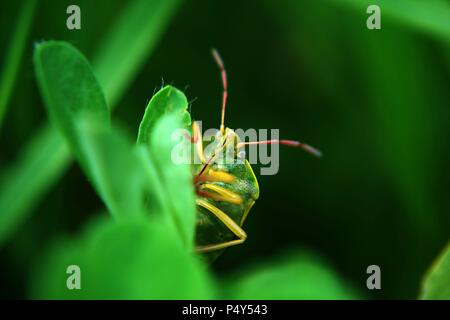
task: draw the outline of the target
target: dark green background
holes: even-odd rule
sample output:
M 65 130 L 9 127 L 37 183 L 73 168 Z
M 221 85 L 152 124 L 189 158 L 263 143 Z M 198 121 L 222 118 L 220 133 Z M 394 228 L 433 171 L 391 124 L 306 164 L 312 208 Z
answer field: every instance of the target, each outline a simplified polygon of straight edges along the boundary
M 184 90 L 189 100 L 193 100 L 191 111 L 194 120 L 203 120 L 203 128 L 218 127 L 220 118 L 221 85 L 218 71 L 210 55 L 210 47 L 217 47 L 225 61 L 229 78 L 229 95 L 226 123 L 229 128 L 279 128 L 282 138 L 303 140 L 323 150 L 324 158 L 318 160 L 296 149 L 280 148 L 280 170 L 276 176 L 259 176 L 260 198 L 250 213 L 245 228 L 250 237 L 245 244 L 226 251 L 213 267 L 220 275 L 258 261 L 266 260 L 287 248 L 298 247 L 312 248 L 330 262 L 356 288 L 369 298 L 416 298 L 423 274 L 445 244 L 449 235 L 449 180 L 450 60 L 449 33 L 438 33 L 403 17 L 411 9 L 406 6 L 382 11 L 382 30 L 367 30 L 367 1 L 270 1 L 201 1 L 184 1 L 163 36 L 114 112 L 114 121 L 120 122 L 135 136 L 147 101 L 163 81 Z M 54 39 L 70 41 L 90 59 L 99 41 L 126 5 L 126 1 L 40 1 L 3 128 L 0 133 L 0 177 L 6 173 L 20 151 L 47 117 L 37 89 L 32 62 L 32 45 L 34 41 Z M 77 164 L 73 166 L 34 209 L 32 216 L 0 250 L 0 297 L 25 297 L 30 268 L 46 244 L 62 235 L 75 234 L 103 206 Z M 0 25 L 0 60 L 2 64 L 21 1 L 6 1 L 1 4 Z M 382 271 L 382 290 L 370 293 L 365 286 L 367 265 L 378 264 Z M 82 30 L 66 30 L 66 6 L 77 3 L 82 9 Z

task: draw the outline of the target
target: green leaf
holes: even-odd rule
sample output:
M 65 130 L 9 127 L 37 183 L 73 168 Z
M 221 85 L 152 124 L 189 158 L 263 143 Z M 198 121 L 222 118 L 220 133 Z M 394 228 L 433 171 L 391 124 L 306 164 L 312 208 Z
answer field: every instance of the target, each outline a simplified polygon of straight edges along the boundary
M 20 15 L 17 19 L 17 23 L 11 35 L 11 43 L 8 47 L 3 63 L 3 69 L 0 78 L 0 129 L 1 129 L 4 117 L 7 110 L 9 100 L 14 88 L 20 65 L 30 29 L 37 1 L 35 0 L 26 0 L 20 8 Z
M 423 299 L 431 299 L 435 300 L 440 299 L 450 300 L 450 244 L 444 250 L 439 258 L 435 261 L 426 275 L 423 282 L 421 295 L 420 298 Z
M 112 164 L 129 164 L 122 159 L 118 160 L 111 151 L 107 140 L 100 143 L 93 138 L 91 134 L 87 134 L 77 126 L 81 119 L 88 118 L 99 127 L 106 127 L 109 122 L 109 114 L 101 88 L 95 78 L 87 60 L 78 50 L 68 43 L 51 41 L 42 43 L 36 47 L 34 57 L 37 79 L 45 105 L 56 127 L 61 131 L 87 175 L 93 182 L 97 190 L 113 213 L 117 214 L 115 197 L 111 195 L 110 188 L 116 186 L 109 184 L 111 176 L 105 177 L 104 166 Z M 113 142 L 118 143 L 119 150 L 124 147 L 122 141 L 114 138 Z M 106 155 L 113 159 L 106 161 L 101 157 Z M 120 194 L 122 190 L 114 194 Z
M 154 1 L 136 0 L 129 4 L 105 37 L 103 41 L 101 38 L 97 56 L 94 62 L 94 70 L 102 84 L 106 84 L 105 93 L 112 109 L 116 104 L 117 100 L 123 95 L 124 90 L 137 74 L 141 65 L 145 62 L 178 7 L 179 0 Z M 18 156 L 18 161 L 4 170 L 10 173 L 7 179 L 1 180 L 0 191 L 0 223 L 7 220 L 7 232 L 4 237 L 0 234 L 0 244 L 7 239 L 7 235 L 11 235 L 20 224 L 49 191 L 55 182 L 60 179 L 70 164 L 71 160 L 70 153 L 58 131 L 47 124 L 37 130 L 36 134 L 24 148 L 24 152 Z M 145 18 L 137 19 L 131 12 L 136 12 L 136 7 L 141 8 L 140 12 L 148 14 L 158 12 L 161 16 L 156 16 L 152 19 Z M 127 34 L 116 38 L 117 30 L 127 30 Z M 166 10 L 153 10 L 156 6 L 164 6 Z M 117 92 L 111 92 L 115 88 L 123 88 Z M 105 79 L 115 85 L 107 85 Z M 116 68 L 123 71 L 112 73 Z M 119 47 L 119 51 L 113 49 Z M 143 3 L 146 7 L 141 7 Z
M 156 125 L 150 141 L 150 154 L 157 170 L 166 199 L 165 202 L 169 204 L 169 210 L 175 226 L 183 242 L 189 250 L 192 250 L 194 239 L 196 211 L 195 202 L 195 197 L 189 161 L 190 142 L 182 134 L 177 137 L 182 139 L 177 142 L 172 139 L 172 134 L 178 129 L 183 128 L 178 115 L 169 115 L 163 117 Z M 177 149 L 182 152 L 177 153 Z
M 171 86 L 166 86 L 160 90 L 152 97 L 147 106 L 142 120 L 139 127 L 137 142 L 140 144 L 148 145 L 152 135 L 152 133 L 157 122 L 161 118 L 165 115 L 171 113 L 178 114 L 182 122 L 183 126 L 187 128 L 191 123 L 189 112 L 187 110 L 188 102 L 184 94 L 177 89 Z
M 150 187 L 145 187 L 148 182 L 141 160 L 137 155 L 130 140 L 117 130 L 112 130 L 109 126 L 109 115 L 100 86 L 97 82 L 87 61 L 78 50 L 69 44 L 62 42 L 51 42 L 40 44 L 36 49 L 35 56 L 36 72 L 43 97 L 47 108 L 53 120 L 65 137 L 85 172 L 110 211 L 116 217 L 144 214 L 144 191 L 150 193 Z
M 48 41 L 50 42 L 44 42 L 36 46 L 34 54 L 34 61 L 37 80 L 45 105 L 53 121 L 66 138 L 78 158 L 79 161 L 84 162 L 84 156 L 81 152 L 78 140 L 78 136 L 75 128 L 77 119 L 83 116 L 88 116 L 97 120 L 103 126 L 109 122 L 109 113 L 103 93 L 100 86 L 95 77 L 88 61 L 79 51 L 70 44 L 66 42 Z
M 319 259 L 313 255 L 305 253 L 291 253 L 285 255 L 278 261 L 255 267 L 242 270 L 238 275 L 226 278 L 223 283 L 225 287 L 226 299 L 254 299 L 258 300 L 269 299 L 356 299 L 357 296 L 352 289 L 347 286 L 339 279 L 338 275 Z
M 86 174 L 88 175 L 95 188 L 114 217 L 120 219 L 135 215 L 145 215 L 146 212 L 144 200 L 150 201 L 153 207 L 160 209 L 161 205 L 159 200 L 152 191 L 153 179 L 146 171 L 139 156 L 131 141 L 126 135 L 116 128 L 105 127 L 99 126 L 97 122 L 87 118 L 79 121 L 78 126 L 78 139 Z
M 163 33 L 166 29 L 181 1 L 177 0 L 136 0 L 130 4 L 114 25 L 99 47 L 93 59 L 93 63 L 96 73 L 104 90 L 109 104 L 114 105 L 123 94 L 131 82 L 155 47 Z
M 163 225 L 152 223 L 147 220 L 138 219 L 116 223 L 102 220 L 92 225 L 82 237 L 73 241 L 58 242 L 57 246 L 48 252 L 36 268 L 34 273 L 31 290 L 31 297 L 41 299 L 213 299 L 213 287 L 209 276 L 206 272 L 205 268 L 195 256 L 181 248 L 175 235 Z M 81 290 L 69 290 L 65 284 L 69 276 L 66 272 L 69 265 L 76 265 L 80 267 L 81 273 Z
M 137 144 L 148 148 L 149 154 L 148 161 L 153 162 L 158 174 L 162 190 L 164 190 L 161 201 L 168 204 L 171 218 L 183 241 L 188 248 L 192 249 L 195 226 L 195 200 L 189 163 L 187 154 L 183 155 L 178 159 L 183 164 L 174 164 L 172 157 L 172 151 L 178 146 L 182 150 L 189 151 L 190 143 L 183 137 L 178 143 L 172 140 L 172 134 L 178 129 L 186 129 L 190 127 L 191 121 L 190 116 L 187 110 L 188 104 L 186 97 L 182 92 L 171 86 L 166 86 L 156 93 L 149 102 L 139 128 Z

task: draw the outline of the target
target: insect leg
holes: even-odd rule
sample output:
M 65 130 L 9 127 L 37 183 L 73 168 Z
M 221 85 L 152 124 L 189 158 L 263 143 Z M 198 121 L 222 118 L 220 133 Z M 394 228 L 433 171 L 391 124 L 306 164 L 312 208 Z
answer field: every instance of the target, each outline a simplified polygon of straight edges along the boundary
M 203 246 L 199 246 L 195 249 L 199 252 L 206 252 L 223 249 L 225 248 L 243 243 L 246 240 L 247 236 L 246 232 L 233 220 L 225 213 L 213 205 L 202 199 L 197 199 L 196 204 L 208 210 L 214 214 L 234 235 L 238 237 L 238 239 L 216 244 L 207 245 Z
M 243 215 L 241 220 L 240 225 L 242 226 L 247 217 L 250 210 L 254 204 L 255 202 L 254 200 L 250 200 L 250 202 Z
M 194 142 L 196 150 L 197 153 L 202 163 L 205 164 L 206 162 L 205 157 L 204 159 L 203 144 L 203 139 L 200 130 L 199 125 L 194 121 L 192 125 L 193 137 Z
M 225 201 L 229 203 L 237 204 L 238 205 L 242 203 L 242 197 L 235 193 L 223 187 L 213 184 L 209 183 L 205 183 L 201 185 L 201 189 L 205 190 L 210 190 L 215 192 L 214 194 L 208 193 L 213 199 L 215 195 L 216 196 L 215 200 L 218 201 Z
M 319 150 L 307 144 L 292 140 L 285 140 L 271 139 L 273 140 L 257 141 L 245 142 L 241 142 L 237 143 L 237 148 L 240 148 L 246 145 L 252 145 L 269 144 L 267 145 L 274 144 L 279 144 L 288 146 L 301 148 L 307 152 L 317 157 L 322 157 L 322 152 Z

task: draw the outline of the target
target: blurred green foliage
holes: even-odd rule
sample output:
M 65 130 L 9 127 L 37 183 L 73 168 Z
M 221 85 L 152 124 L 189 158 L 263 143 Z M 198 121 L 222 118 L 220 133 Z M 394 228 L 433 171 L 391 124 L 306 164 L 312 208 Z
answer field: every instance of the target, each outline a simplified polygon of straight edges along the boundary
M 275 258 L 270 264 L 260 264 L 238 271 L 236 275 L 226 277 L 223 282 L 226 294 L 225 297 L 229 299 L 353 299 L 362 298 L 351 287 L 345 284 L 345 280 L 341 279 L 324 261 L 313 254 L 306 251 L 299 251 L 295 252 L 286 252 L 280 257 Z
M 120 18 L 106 34 L 104 41 L 100 43 L 98 51 L 102 58 L 98 73 L 101 78 L 107 79 L 108 83 L 113 83 L 116 89 L 114 97 L 119 97 L 119 88 L 124 88 L 128 77 L 132 77 L 142 63 L 146 55 L 151 52 L 161 34 L 164 25 L 176 7 L 177 0 L 160 1 L 135 1 L 125 9 Z M 15 216 L 14 220 L 6 218 L 15 225 L 19 225 L 27 216 L 39 200 L 68 167 L 70 160 L 68 149 L 64 147 L 64 141 L 60 138 L 58 133 L 45 125 L 40 129 L 35 130 L 44 131 L 37 134 L 41 139 L 38 143 L 32 138 L 25 150 L 33 150 L 35 154 L 20 157 L 18 164 L 9 168 L 7 176 L 0 185 L 0 212 L 8 212 L 6 216 Z M 113 64 L 116 70 L 126 70 L 112 75 L 104 70 L 103 63 Z M 155 11 L 161 13 L 154 19 L 143 19 L 139 16 L 148 11 Z M 35 176 L 40 179 L 33 179 L 28 183 L 22 183 L 30 177 L 27 173 L 39 167 L 40 175 Z M 127 55 L 118 54 L 117 48 L 127 44 Z M 65 11 L 69 3 L 58 3 L 58 8 Z M 144 36 L 144 40 L 132 36 L 139 30 Z M 7 236 L 6 232 L 0 235 L 0 241 Z M 126 34 L 122 32 L 117 37 L 117 30 L 125 30 Z M 107 96 L 112 94 L 109 90 L 105 92 Z M 39 148 L 33 147 L 39 143 Z M 21 192 L 17 192 L 20 188 Z
M 421 299 L 443 299 L 448 300 L 450 296 L 449 278 L 450 276 L 450 248 L 448 245 L 438 259 L 431 266 L 426 275 L 424 279 L 421 294 Z
M 0 128 L 1 128 L 10 97 L 17 78 L 19 67 L 27 40 L 37 0 L 28 0 L 23 1 L 23 5 L 20 9 L 20 14 L 17 19 L 17 23 L 11 35 L 11 42 L 6 53 L 1 74 L 0 83 Z
M 79 1 L 82 14 L 82 29 L 71 31 L 65 28 L 67 1 L 44 0 L 33 9 L 33 1 L 5 2 L 1 14 L 0 135 L 0 249 L 2 297 L 134 298 L 319 298 L 417 298 L 423 275 L 448 241 L 450 177 L 446 169 L 450 156 L 448 145 L 450 110 L 449 1 L 370 1 L 382 7 L 382 30 L 368 30 L 365 26 L 369 1 L 346 0 L 238 2 L 134 0 L 129 2 Z M 245 225 L 249 238 L 244 245 L 229 249 L 213 266 L 207 266 L 189 253 L 193 232 L 192 205 L 187 175 L 165 166 L 168 159 L 154 155 L 171 147 L 167 142 L 153 137 L 136 147 L 127 136 L 135 136 L 153 89 L 161 86 L 161 77 L 180 88 L 189 85 L 185 93 L 189 100 L 200 98 L 188 106 L 193 120 L 203 120 L 203 128 L 218 127 L 221 88 L 218 73 L 208 53 L 211 45 L 220 49 L 229 73 L 230 93 L 226 122 L 229 128 L 281 128 L 281 137 L 301 139 L 324 150 L 325 158 L 319 162 L 293 150 L 280 149 L 280 172 L 275 176 L 259 176 L 261 195 Z M 34 76 L 32 43 L 44 39 L 67 40 L 86 55 L 111 108 L 119 106 L 112 120 L 126 130 L 101 125 L 91 119 L 77 120 L 71 133 L 65 132 L 73 123 L 64 110 L 77 100 L 56 103 L 59 89 L 65 87 L 80 101 L 75 107 L 83 107 L 86 88 L 61 77 L 70 66 L 55 69 L 54 101 L 39 94 L 37 81 L 44 82 L 39 72 Z M 444 289 L 449 285 L 447 250 L 425 278 L 421 298 L 450 298 Z M 91 293 L 64 292 L 66 264 L 82 261 Z M 117 218 L 135 204 L 133 211 L 159 212 L 153 220 L 133 220 L 117 223 L 107 216 L 84 232 L 85 226 L 105 205 Z M 374 263 L 382 269 L 382 291 L 367 291 L 365 268 Z M 298 246 L 311 248 L 318 254 L 300 253 L 265 266 L 258 265 L 277 256 L 280 251 Z M 182 124 L 169 114 L 149 126 L 161 134 Z M 69 166 L 72 152 L 89 178 L 88 182 L 78 165 Z M 238 268 L 252 263 L 257 266 L 237 275 Z M 43 100 L 56 126 L 49 126 Z M 170 202 L 181 189 L 179 204 Z M 36 45 L 35 54 L 50 42 Z M 332 261 L 330 270 L 320 257 Z M 181 263 L 188 268 L 181 273 L 177 265 Z M 208 270 L 224 281 L 214 281 Z M 180 203 L 188 204 L 186 217 Z M 183 111 L 188 99 L 179 103 Z
M 50 41 L 37 45 L 34 54 L 34 62 L 40 91 L 51 118 L 70 146 L 73 153 L 112 215 L 117 218 L 117 223 L 106 221 L 91 229 L 85 240 L 63 244 L 55 252 L 43 257 L 32 282 L 31 295 L 37 298 L 58 299 L 64 298 L 125 299 L 148 299 L 213 298 L 216 290 L 205 280 L 210 277 L 193 252 L 196 209 L 190 166 L 173 164 L 172 153 L 175 143 L 170 139 L 176 128 L 189 128 L 190 118 L 186 110 L 187 101 L 183 93 L 170 86 L 164 87 L 150 100 L 139 129 L 138 144 L 143 149 L 133 149 L 124 136 L 117 130 L 108 126 L 109 115 L 102 91 L 85 57 L 70 44 L 63 42 Z M 304 273 L 301 267 L 295 270 L 268 269 L 278 287 L 272 292 L 267 290 L 267 297 L 278 298 L 346 298 L 345 290 L 334 292 L 336 278 L 322 273 L 320 266 L 312 264 L 312 269 Z M 233 294 L 237 297 L 250 297 L 267 286 L 267 280 L 258 282 L 257 274 L 255 280 L 242 281 L 243 288 Z M 64 281 L 63 270 L 67 270 L 66 274 L 71 274 L 71 265 L 83 270 L 83 288 L 73 291 L 68 290 L 69 278 Z M 321 281 L 320 296 L 312 290 L 307 281 Z M 133 156 L 136 150 L 147 150 L 145 158 Z M 293 281 L 299 273 L 303 275 L 297 283 Z M 147 209 L 144 205 L 144 201 L 151 203 Z M 179 266 L 183 266 L 183 272 L 178 272 Z
M 209 299 L 214 297 L 212 283 L 205 270 L 194 257 L 185 252 L 175 240 L 175 236 L 160 225 L 152 224 L 145 220 L 138 219 L 117 224 L 104 220 L 93 223 L 79 240 L 73 243 L 60 243 L 50 251 L 45 263 L 35 269 L 32 284 L 31 296 L 35 298 L 56 299 L 66 298 L 77 299 Z M 74 264 L 78 265 L 82 273 L 81 290 L 68 290 L 66 286 L 67 274 L 61 271 Z

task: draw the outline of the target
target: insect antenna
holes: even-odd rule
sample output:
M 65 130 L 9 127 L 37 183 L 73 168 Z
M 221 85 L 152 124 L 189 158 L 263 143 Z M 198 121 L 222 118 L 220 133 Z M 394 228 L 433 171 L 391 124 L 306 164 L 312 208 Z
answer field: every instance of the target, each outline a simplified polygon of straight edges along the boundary
M 228 93 L 227 92 L 227 75 L 222 58 L 220 56 L 217 50 L 213 48 L 212 50 L 212 54 L 216 63 L 220 69 L 222 81 L 223 89 L 222 103 L 221 120 L 220 130 L 223 135 L 225 129 L 224 125 L 225 113 L 227 97 Z
M 238 148 L 242 147 L 246 145 L 272 144 L 277 144 L 284 145 L 292 147 L 296 147 L 300 148 L 313 155 L 317 157 L 322 157 L 322 152 L 319 150 L 307 144 L 292 140 L 283 140 L 273 139 L 271 140 L 258 141 L 250 142 L 241 142 L 237 143 L 236 147 Z

